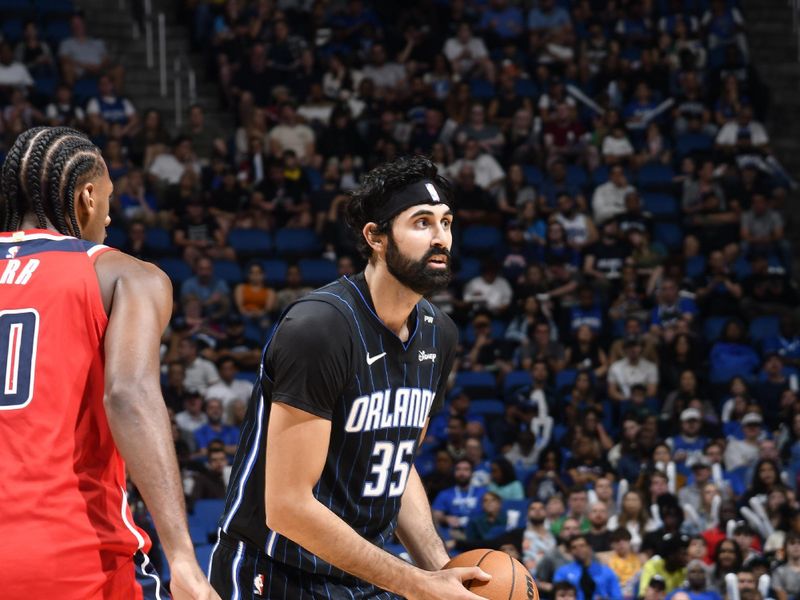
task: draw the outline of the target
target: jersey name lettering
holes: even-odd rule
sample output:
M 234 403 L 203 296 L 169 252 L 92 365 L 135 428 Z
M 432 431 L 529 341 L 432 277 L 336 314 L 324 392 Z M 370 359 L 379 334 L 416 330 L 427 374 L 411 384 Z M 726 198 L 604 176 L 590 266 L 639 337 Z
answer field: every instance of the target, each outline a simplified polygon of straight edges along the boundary
M 374 431 L 380 429 L 403 427 L 412 427 L 423 428 L 427 418 L 435 394 L 430 390 L 417 388 L 401 387 L 394 390 L 390 389 L 375 392 L 370 395 L 361 396 L 355 399 L 350 409 L 344 430 L 349 433 Z
M 40 259 L 31 258 L 25 262 L 23 267 L 23 261 L 16 259 L 9 260 L 0 278 L 0 284 L 8 284 L 23 285 L 28 283 L 34 271 L 36 270 L 40 263 Z

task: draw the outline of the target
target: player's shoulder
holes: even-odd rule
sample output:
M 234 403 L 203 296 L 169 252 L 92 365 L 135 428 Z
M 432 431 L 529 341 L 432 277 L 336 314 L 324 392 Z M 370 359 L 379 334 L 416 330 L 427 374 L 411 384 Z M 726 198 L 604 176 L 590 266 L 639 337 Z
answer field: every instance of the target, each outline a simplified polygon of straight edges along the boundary
M 422 325 L 434 326 L 441 330 L 448 340 L 457 341 L 458 335 L 458 327 L 450 316 L 433 303 L 423 298 L 418 305 L 419 312 L 422 320 Z
M 172 283 L 168 276 L 156 265 L 138 259 L 132 256 L 119 251 L 108 251 L 97 257 L 95 264 L 95 269 L 102 286 L 106 283 L 129 282 L 140 289 L 160 290 L 166 293 L 172 294 Z
M 349 320 L 342 308 L 338 306 L 327 298 L 318 296 L 313 291 L 296 302 L 287 309 L 279 324 L 279 331 L 290 332 L 294 336 L 299 336 L 303 339 L 328 340 L 349 336 L 350 332 Z

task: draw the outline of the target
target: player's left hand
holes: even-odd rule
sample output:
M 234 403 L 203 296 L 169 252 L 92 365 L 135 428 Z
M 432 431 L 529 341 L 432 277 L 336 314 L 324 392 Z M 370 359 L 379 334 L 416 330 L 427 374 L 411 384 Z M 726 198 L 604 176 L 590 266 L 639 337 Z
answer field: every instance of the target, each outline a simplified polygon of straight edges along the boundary
M 175 559 L 170 566 L 171 578 L 170 590 L 174 600 L 221 600 L 220 596 L 214 591 L 206 577 L 197 564 L 193 557 L 185 559 Z

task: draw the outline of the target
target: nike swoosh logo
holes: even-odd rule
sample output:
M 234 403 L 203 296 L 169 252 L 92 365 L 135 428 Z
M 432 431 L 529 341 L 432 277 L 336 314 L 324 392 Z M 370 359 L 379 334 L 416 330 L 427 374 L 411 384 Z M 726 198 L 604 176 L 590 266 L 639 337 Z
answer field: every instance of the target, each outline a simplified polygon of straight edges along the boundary
M 368 365 L 370 365 L 386 355 L 386 351 L 382 353 L 372 357 L 370 357 L 369 353 L 367 354 L 366 361 Z

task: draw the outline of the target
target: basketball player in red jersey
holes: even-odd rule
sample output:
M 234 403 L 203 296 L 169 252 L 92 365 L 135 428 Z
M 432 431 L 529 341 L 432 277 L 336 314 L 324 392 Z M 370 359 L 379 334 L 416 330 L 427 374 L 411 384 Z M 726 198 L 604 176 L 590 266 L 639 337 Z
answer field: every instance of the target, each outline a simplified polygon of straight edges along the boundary
M 174 599 L 217 599 L 196 562 L 186 523 L 183 495 L 167 414 L 159 387 L 159 340 L 171 314 L 171 285 L 165 275 L 156 268 L 102 245 L 109 220 L 109 199 L 113 187 L 100 152 L 85 135 L 72 129 L 39 127 L 21 134 L 7 155 L 0 180 L 0 471 L 0 593 L 4 600 L 58 598 L 62 600 L 138 600 L 169 597 L 147 557 L 151 540 L 133 524 L 125 495 L 126 467 L 150 510 L 171 569 Z

